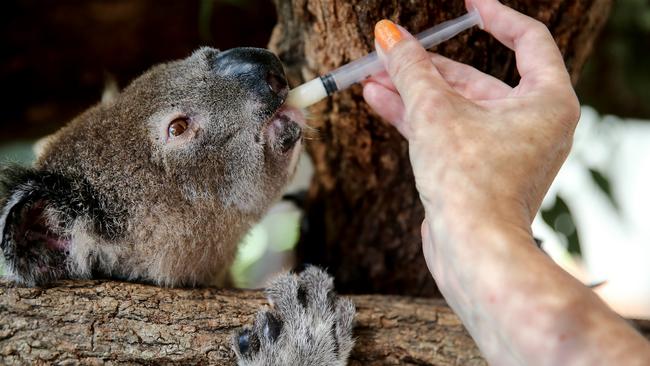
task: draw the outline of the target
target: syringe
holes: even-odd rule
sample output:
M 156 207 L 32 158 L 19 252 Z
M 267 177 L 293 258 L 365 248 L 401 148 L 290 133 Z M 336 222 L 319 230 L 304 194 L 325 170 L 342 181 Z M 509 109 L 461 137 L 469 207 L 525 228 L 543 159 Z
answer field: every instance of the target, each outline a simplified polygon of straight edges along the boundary
M 300 85 L 289 92 L 287 103 L 292 106 L 299 108 L 305 108 L 336 92 L 346 88 L 384 70 L 384 66 L 374 50 L 373 52 L 359 59 L 342 66 L 327 74 Z M 424 48 L 428 49 L 450 39 L 461 32 L 476 25 L 482 28 L 483 24 L 478 11 L 470 10 L 467 14 L 439 24 L 420 33 L 416 37 Z

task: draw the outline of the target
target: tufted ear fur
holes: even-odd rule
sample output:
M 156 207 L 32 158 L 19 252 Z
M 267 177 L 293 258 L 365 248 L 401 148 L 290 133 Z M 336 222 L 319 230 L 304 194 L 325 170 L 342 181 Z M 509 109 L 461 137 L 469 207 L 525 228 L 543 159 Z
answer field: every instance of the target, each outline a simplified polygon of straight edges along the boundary
M 61 192 L 71 191 L 67 181 L 61 177 L 50 173 L 16 167 L 3 170 L 1 179 L 2 199 L 0 214 L 0 229 L 1 237 L 0 246 L 8 275 L 18 282 L 33 286 L 64 277 L 67 272 L 67 258 L 69 254 L 70 238 L 66 233 L 66 229 L 69 225 L 75 210 L 64 204 L 65 200 L 60 196 Z

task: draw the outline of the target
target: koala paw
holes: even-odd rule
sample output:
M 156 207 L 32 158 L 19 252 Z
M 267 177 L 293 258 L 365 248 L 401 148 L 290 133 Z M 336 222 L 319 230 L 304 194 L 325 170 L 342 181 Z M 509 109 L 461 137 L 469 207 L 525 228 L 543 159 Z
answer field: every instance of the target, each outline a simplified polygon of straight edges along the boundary
M 233 335 L 233 346 L 240 366 L 311 365 L 315 366 L 336 365 L 346 365 L 349 354 L 354 344 L 352 337 L 352 329 L 354 324 L 355 308 L 352 302 L 346 298 L 338 297 L 334 292 L 332 279 L 324 270 L 311 266 L 299 274 L 285 274 L 274 280 L 266 291 L 271 307 L 265 307 L 258 312 L 254 324 L 244 327 Z

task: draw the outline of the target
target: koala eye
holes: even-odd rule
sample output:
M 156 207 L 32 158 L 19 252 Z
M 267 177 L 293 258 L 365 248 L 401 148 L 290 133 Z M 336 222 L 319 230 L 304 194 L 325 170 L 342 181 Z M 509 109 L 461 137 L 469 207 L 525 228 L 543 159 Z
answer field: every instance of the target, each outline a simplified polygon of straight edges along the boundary
M 188 123 L 186 119 L 180 118 L 178 118 L 173 120 L 170 124 L 168 128 L 168 133 L 170 137 L 177 137 L 184 133 L 187 129 L 188 127 Z

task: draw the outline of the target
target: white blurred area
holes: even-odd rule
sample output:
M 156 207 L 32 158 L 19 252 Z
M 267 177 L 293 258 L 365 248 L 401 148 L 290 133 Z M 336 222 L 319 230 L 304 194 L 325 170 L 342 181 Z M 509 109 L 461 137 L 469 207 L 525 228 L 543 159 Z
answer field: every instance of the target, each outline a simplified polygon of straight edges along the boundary
M 603 285 L 596 287 L 595 291 L 615 310 L 625 317 L 650 319 L 650 121 L 625 120 L 612 116 L 601 116 L 591 107 L 582 107 L 582 114 L 576 133 L 573 149 L 545 198 L 542 208 L 553 206 L 557 194 L 565 201 L 571 212 L 580 240 L 582 259 L 574 259 L 565 251 L 566 240 L 545 223 L 538 214 L 533 225 L 533 231 L 536 237 L 543 240 L 543 248 L 564 268 L 586 284 L 605 281 Z M 610 182 L 613 198 L 618 203 L 616 207 L 590 176 L 589 167 L 602 173 Z
M 240 245 L 236 259 L 230 271 L 232 279 L 236 287 L 243 288 L 260 288 L 264 287 L 275 277 L 279 274 L 293 269 L 296 265 L 294 253 L 296 245 L 299 239 L 300 226 L 303 215 L 301 208 L 286 200 L 282 200 L 273 206 L 261 221 L 249 232 Z M 285 193 L 295 193 L 308 190 L 314 171 L 313 165 L 307 153 L 303 151 L 297 166 L 295 174 Z

